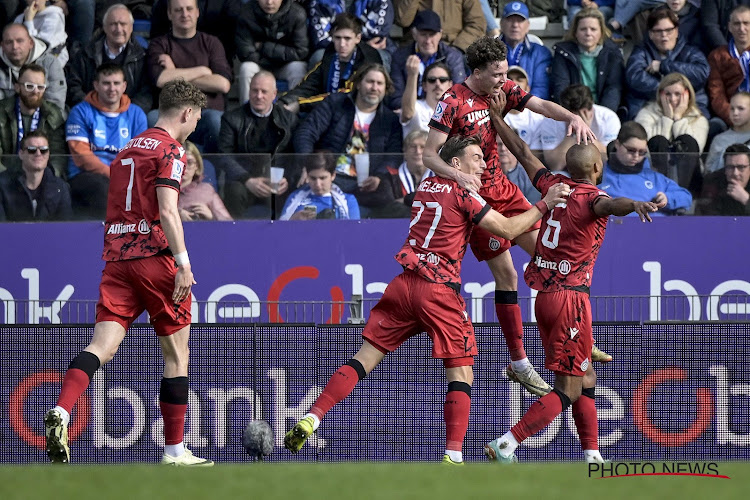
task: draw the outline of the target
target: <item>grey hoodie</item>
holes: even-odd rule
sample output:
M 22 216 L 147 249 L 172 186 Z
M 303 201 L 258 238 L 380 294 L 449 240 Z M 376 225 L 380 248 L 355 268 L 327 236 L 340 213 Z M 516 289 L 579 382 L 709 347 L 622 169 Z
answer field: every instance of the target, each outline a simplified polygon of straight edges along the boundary
M 67 86 L 63 68 L 56 56 L 49 52 L 47 44 L 41 40 L 33 37 L 34 45 L 25 64 L 35 63 L 45 68 L 48 87 L 44 95 L 45 100 L 52 102 L 64 110 L 67 90 Z M 13 66 L 3 51 L 0 49 L 0 99 L 15 95 L 14 83 L 17 79 L 20 66 Z

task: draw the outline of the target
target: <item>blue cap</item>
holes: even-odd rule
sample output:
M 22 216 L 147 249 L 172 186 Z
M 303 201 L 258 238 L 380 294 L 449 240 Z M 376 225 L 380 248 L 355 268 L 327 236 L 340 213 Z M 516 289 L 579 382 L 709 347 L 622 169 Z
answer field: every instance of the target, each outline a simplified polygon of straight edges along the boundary
M 525 19 L 529 19 L 529 10 L 526 4 L 519 1 L 515 1 L 506 5 L 503 11 L 502 18 L 504 19 L 512 15 L 517 15 L 522 17 Z

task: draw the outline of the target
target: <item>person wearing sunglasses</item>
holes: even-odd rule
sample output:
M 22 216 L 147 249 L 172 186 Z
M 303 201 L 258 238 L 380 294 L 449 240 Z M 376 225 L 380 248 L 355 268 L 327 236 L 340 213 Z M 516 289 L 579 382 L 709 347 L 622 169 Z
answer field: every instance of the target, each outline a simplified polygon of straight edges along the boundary
M 72 219 L 71 195 L 69 186 L 65 181 L 57 177 L 48 165 L 50 154 L 49 140 L 42 130 L 28 132 L 21 140 L 21 147 L 18 153 L 21 163 L 21 171 L 11 170 L 0 173 L 0 221 L 62 221 Z
M 653 216 L 685 214 L 692 206 L 692 196 L 689 191 L 659 172 L 652 170 L 649 156 L 647 132 L 642 125 L 633 121 L 623 123 L 616 140 L 611 143 L 608 161 L 605 165 L 603 177 L 599 187 L 613 198 L 624 197 L 639 201 L 650 201 L 659 205 L 666 204 L 663 209 L 651 214 Z
M 424 69 L 424 77 L 422 81 L 423 97 L 417 98 L 417 91 L 419 75 L 418 69 L 419 61 L 411 58 L 407 62 L 407 79 L 402 100 L 402 107 L 400 119 L 403 130 L 404 137 L 417 130 L 427 131 L 429 122 L 439 101 L 443 95 L 454 83 L 450 76 L 450 69 L 444 62 L 436 62 Z

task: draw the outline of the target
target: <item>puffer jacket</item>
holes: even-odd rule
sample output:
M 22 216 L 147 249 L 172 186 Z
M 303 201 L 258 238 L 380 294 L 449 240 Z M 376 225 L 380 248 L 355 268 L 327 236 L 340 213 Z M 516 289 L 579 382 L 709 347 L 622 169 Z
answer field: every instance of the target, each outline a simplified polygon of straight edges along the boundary
M 284 64 L 294 61 L 305 61 L 309 53 L 309 42 L 307 34 L 307 20 L 304 8 L 292 0 L 283 0 L 280 10 L 273 14 L 268 14 L 262 10 L 257 2 L 247 3 L 237 22 L 237 28 L 235 39 L 237 50 L 237 56 L 241 62 L 254 62 L 265 68 L 271 67 L 275 64 Z M 254 47 L 257 42 L 263 43 L 259 48 Z

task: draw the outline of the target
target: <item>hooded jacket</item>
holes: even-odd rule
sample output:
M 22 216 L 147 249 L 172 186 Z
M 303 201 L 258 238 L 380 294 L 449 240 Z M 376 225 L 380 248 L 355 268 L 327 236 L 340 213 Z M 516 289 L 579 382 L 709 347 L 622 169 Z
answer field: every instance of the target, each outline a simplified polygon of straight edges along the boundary
M 14 83 L 17 81 L 20 68 L 23 64 L 35 63 L 43 67 L 46 73 L 47 87 L 44 98 L 64 109 L 65 109 L 67 86 L 64 70 L 57 57 L 49 51 L 46 43 L 36 38 L 32 37 L 34 44 L 26 61 L 15 67 L 8 59 L 4 51 L 0 51 L 0 99 L 15 95 Z

